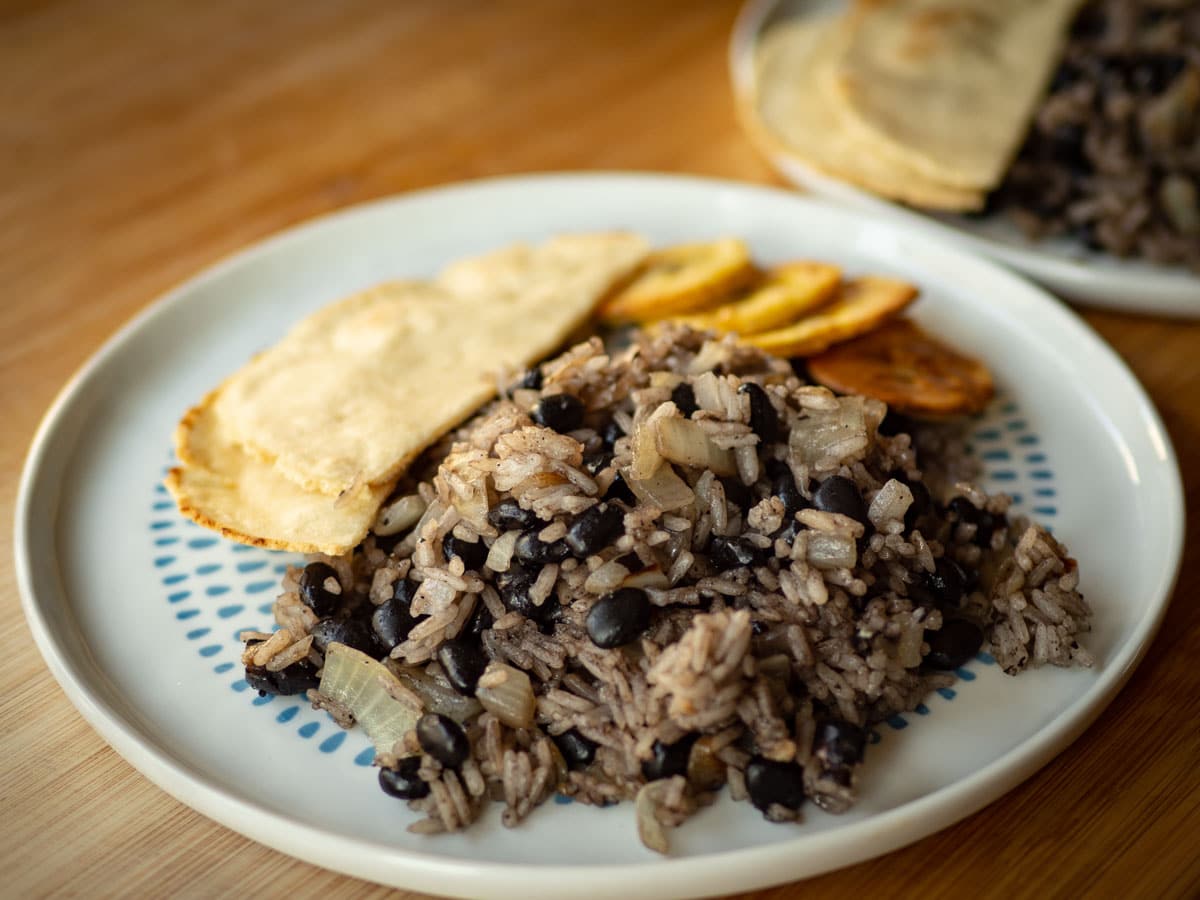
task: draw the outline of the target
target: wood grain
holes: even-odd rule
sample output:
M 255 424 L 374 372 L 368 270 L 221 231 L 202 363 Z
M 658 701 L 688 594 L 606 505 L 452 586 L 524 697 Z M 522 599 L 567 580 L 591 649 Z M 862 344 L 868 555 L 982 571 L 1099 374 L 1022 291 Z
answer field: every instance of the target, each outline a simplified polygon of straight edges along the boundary
M 634 169 L 698 173 L 775 184 L 736 126 L 725 70 L 725 45 L 736 9 L 733 2 L 383 2 L 88 2 L 84 0 L 12 0 L 0 6 L 0 386 L 5 437 L 0 452 L 0 522 L 8 542 L 18 472 L 38 419 L 72 371 L 133 313 L 178 281 L 250 242 L 309 217 L 359 201 L 429 185 L 495 174 L 560 169 Z M 757 898 L 871 896 L 884 892 L 933 898 L 1033 896 L 1196 896 L 1200 889 L 1200 621 L 1196 608 L 1198 552 L 1189 545 L 1175 601 L 1149 656 L 1108 711 L 1066 753 L 1010 795 L 962 823 L 888 856 L 805 882 L 746 895 Z M 0 641 L 5 686 L 0 744 L 0 896 L 252 896 L 383 897 L 384 889 L 296 862 L 210 822 L 153 787 L 104 744 L 67 702 L 38 655 L 19 612 L 11 558 L 0 560 L 5 622 Z M 1090 312 L 1085 316 L 1130 364 L 1157 402 L 1180 453 L 1190 508 L 1200 508 L 1200 325 Z

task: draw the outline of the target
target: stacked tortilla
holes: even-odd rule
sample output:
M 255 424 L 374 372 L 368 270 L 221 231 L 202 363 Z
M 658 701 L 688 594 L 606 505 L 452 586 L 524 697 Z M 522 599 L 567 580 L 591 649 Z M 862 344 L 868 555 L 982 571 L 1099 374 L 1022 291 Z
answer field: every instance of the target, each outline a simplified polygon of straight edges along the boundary
M 787 20 L 763 34 L 757 50 L 755 89 L 746 118 L 754 134 L 775 151 L 793 155 L 814 168 L 888 198 L 932 209 L 963 211 L 981 208 L 986 194 L 998 185 L 1019 147 L 1037 103 L 1051 77 L 1078 0 L 858 0 L 843 17 Z
M 521 245 L 452 265 L 437 280 L 386 283 L 326 307 L 297 324 L 281 342 L 256 357 L 185 415 L 176 430 L 176 449 L 181 465 L 169 473 L 166 484 L 184 515 L 233 539 L 259 546 L 338 555 L 360 543 L 400 475 L 418 454 L 493 396 L 498 373 L 517 370 L 549 355 L 586 320 L 609 290 L 636 270 L 649 249 L 642 238 L 626 234 L 561 236 L 536 247 Z

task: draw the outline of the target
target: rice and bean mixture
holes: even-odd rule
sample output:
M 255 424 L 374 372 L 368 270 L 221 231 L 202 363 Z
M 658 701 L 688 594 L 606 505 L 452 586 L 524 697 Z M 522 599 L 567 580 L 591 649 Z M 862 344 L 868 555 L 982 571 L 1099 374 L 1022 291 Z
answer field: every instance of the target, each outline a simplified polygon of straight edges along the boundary
M 1010 675 L 1030 666 L 1092 664 L 1078 637 L 1090 622 L 1075 561 L 1047 531 L 1009 513 L 1007 496 L 989 496 L 966 480 L 971 470 L 952 434 L 890 416 L 882 403 L 805 384 L 787 360 L 681 327 L 667 327 L 611 353 L 597 337 L 532 370 L 423 458 L 382 512 L 373 534 L 345 558 L 318 557 L 286 574 L 275 608 L 278 632 L 246 635 L 247 681 L 262 692 L 302 693 L 347 728 L 355 723 L 351 710 L 317 690 L 325 653 L 337 641 L 385 661 L 401 686 L 391 689 L 422 712 L 417 724 L 376 759 L 381 787 L 424 815 L 410 830 L 431 833 L 464 828 L 494 799 L 511 827 L 556 792 L 596 806 L 634 799 L 642 841 L 665 852 L 664 828 L 678 825 L 725 786 L 774 821 L 796 821 L 806 801 L 836 813 L 852 806 L 869 728 L 954 680 L 953 670 L 986 647 Z
M 1062 233 L 1076 238 L 1092 250 L 1186 266 L 1200 273 L 1200 5 L 1193 0 L 1092 0 L 1079 13 L 1057 72 L 1020 155 L 993 199 L 1033 238 Z

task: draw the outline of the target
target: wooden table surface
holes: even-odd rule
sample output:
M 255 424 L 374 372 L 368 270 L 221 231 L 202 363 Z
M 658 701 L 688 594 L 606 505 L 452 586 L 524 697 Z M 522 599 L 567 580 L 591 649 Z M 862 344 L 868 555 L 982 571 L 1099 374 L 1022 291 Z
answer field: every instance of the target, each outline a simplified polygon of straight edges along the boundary
M 489 175 L 563 169 L 630 169 L 696 173 L 764 183 L 779 183 L 738 131 L 726 75 L 724 50 L 736 9 L 735 2 L 333 2 L 207 0 L 203 3 L 12 0 L 0 5 L 0 387 L 5 434 L 0 454 L 0 527 L 7 546 L 18 473 L 37 422 L 66 379 L 119 325 L 169 287 L 248 242 L 329 210 L 414 188 Z M 1196 550 L 1188 546 L 1174 603 L 1149 654 L 1115 702 L 1067 752 L 1009 795 L 956 826 L 879 859 L 808 881 L 754 893 L 755 898 L 867 896 L 897 892 L 930 898 L 987 895 L 1197 896 L 1200 885 L 1200 627 Z M 382 896 L 385 889 L 296 862 L 209 821 L 155 788 L 113 752 L 80 718 L 51 677 L 19 612 L 12 560 L 1 558 L 3 684 L 0 754 L 0 896 L 283 896 L 332 898 Z M 1100 313 L 1084 313 L 1145 383 L 1174 438 L 1193 510 L 1200 471 L 1200 324 Z

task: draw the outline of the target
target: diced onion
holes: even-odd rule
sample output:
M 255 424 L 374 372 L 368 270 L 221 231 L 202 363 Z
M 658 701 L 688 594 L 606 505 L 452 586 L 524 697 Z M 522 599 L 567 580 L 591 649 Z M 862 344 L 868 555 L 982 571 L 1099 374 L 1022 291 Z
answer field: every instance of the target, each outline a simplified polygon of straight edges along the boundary
M 464 493 L 454 492 L 452 503 L 464 520 L 474 525 L 476 529 L 483 529 L 487 527 L 487 515 L 489 511 L 489 502 L 488 493 L 485 487 L 479 484 L 468 485 Z
M 658 453 L 656 438 L 656 429 L 652 421 L 642 421 L 635 426 L 631 442 L 632 462 L 629 468 L 629 478 L 643 480 L 651 477 L 660 469 L 663 463 L 663 457 Z
M 688 486 L 669 465 L 664 465 L 646 479 L 638 479 L 634 477 L 632 469 L 623 470 L 622 474 L 630 488 L 641 501 L 665 511 L 669 511 L 687 506 L 694 501 L 694 494 Z
M 457 692 L 448 680 L 431 675 L 421 668 L 403 665 L 393 661 L 389 665 L 390 671 L 396 676 L 403 686 L 410 690 L 420 698 L 428 711 L 444 715 L 464 724 L 482 709 L 478 701 Z
M 410 528 L 418 521 L 426 509 L 426 503 L 419 495 L 413 494 L 401 497 L 382 509 L 379 514 L 373 529 L 374 533 L 381 536 L 389 536 L 401 533 Z
M 687 780 L 694 789 L 701 791 L 713 791 L 721 787 L 726 782 L 726 765 L 715 755 L 713 735 L 705 735 L 698 739 L 690 750 L 687 767 Z
M 387 689 L 388 683 L 400 687 L 399 681 L 384 665 L 359 651 L 335 641 L 327 646 L 319 689 L 320 693 L 346 707 L 362 727 L 379 753 L 391 753 L 396 742 L 415 726 L 422 711 L 397 699 Z
M 479 680 L 475 694 L 483 707 L 494 714 L 503 724 L 516 728 L 531 728 L 534 724 L 535 699 L 530 679 L 526 673 L 509 665 L 492 661 Z
M 723 406 L 718 378 L 713 372 L 707 371 L 700 375 L 694 380 L 693 389 L 697 405 L 701 409 L 720 412 L 723 410 Z
M 664 830 L 656 815 L 660 794 L 669 783 L 665 780 L 646 783 L 640 788 L 635 798 L 635 814 L 639 837 L 646 847 L 661 854 L 666 854 L 669 850 L 669 844 Z
M 675 418 L 663 418 L 655 423 L 657 452 L 664 458 L 680 464 L 703 469 L 711 469 L 716 475 L 729 476 L 737 474 L 736 458 L 733 451 L 715 446 L 709 439 L 701 426 L 689 419 Z
M 845 461 L 859 457 L 868 445 L 862 397 L 840 397 L 836 409 L 826 410 L 808 409 L 807 415 L 794 423 L 789 436 L 789 450 L 795 460 L 802 465 L 812 467 L 829 458 Z

